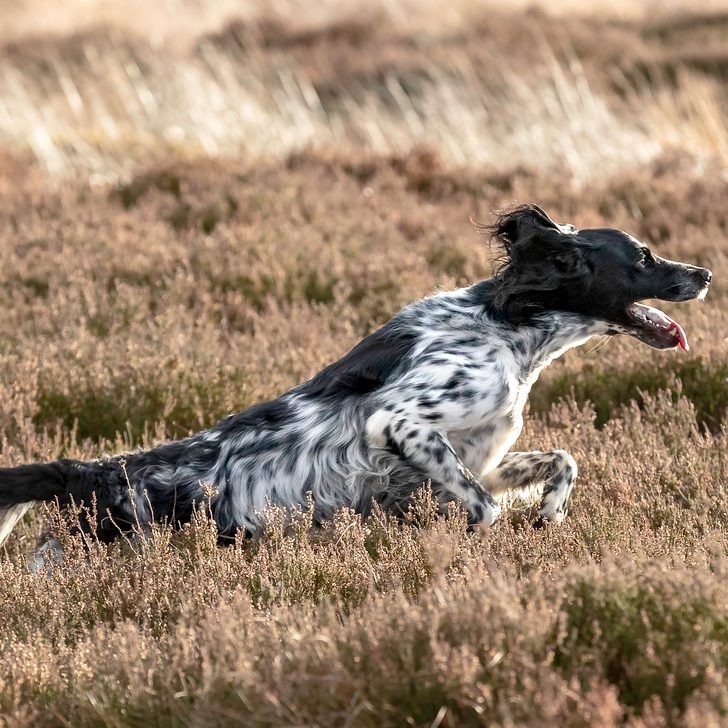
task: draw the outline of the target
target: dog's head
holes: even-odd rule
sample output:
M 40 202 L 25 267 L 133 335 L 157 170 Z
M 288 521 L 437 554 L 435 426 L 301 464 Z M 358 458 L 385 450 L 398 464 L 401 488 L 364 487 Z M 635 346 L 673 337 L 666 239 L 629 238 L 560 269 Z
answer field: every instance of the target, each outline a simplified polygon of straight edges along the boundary
M 646 299 L 685 301 L 706 296 L 712 275 L 708 269 L 664 259 L 652 253 L 644 244 L 622 231 L 606 228 L 576 230 L 574 226 L 557 224 L 539 207 L 531 205 L 518 208 L 501 216 L 491 231 L 502 252 L 502 265 L 495 277 L 495 307 L 514 322 L 523 323 L 536 314 L 548 311 L 564 311 L 580 314 L 609 323 L 608 333 L 626 333 L 658 349 L 671 348 L 680 345 L 687 350 L 687 340 L 681 327 L 660 310 L 637 302 Z

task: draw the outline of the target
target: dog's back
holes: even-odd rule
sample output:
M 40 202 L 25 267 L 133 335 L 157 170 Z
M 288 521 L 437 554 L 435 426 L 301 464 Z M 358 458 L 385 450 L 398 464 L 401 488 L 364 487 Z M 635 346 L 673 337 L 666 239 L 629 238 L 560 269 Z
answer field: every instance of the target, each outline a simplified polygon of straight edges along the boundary
M 67 460 L 0 469 L 0 546 L 19 519 L 34 502 L 58 501 L 61 506 L 84 504 L 95 511 L 95 533 L 102 540 L 112 540 L 124 531 L 156 521 L 179 525 L 190 520 L 195 506 L 207 498 L 222 537 L 233 536 L 239 527 L 251 532 L 261 525 L 266 506 L 305 504 L 308 491 L 315 492 L 316 518 L 323 518 L 344 504 L 365 511 L 380 491 L 387 468 L 382 462 L 372 463 L 363 439 L 366 398 L 403 367 L 418 335 L 396 319 L 361 341 L 352 351 L 308 381 L 273 401 L 261 403 L 225 419 L 212 428 L 188 438 L 145 451 L 89 462 Z M 90 525 L 82 515 L 82 526 Z M 418 477 L 411 477 L 414 488 Z

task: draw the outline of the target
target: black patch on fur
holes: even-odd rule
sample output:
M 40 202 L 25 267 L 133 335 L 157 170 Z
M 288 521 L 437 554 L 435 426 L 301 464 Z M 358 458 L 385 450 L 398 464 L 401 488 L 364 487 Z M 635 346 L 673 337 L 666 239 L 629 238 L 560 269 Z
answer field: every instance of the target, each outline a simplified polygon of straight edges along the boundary
M 285 395 L 272 401 L 256 404 L 240 413 L 229 416 L 216 425 L 213 430 L 218 431 L 225 437 L 230 436 L 241 430 L 252 428 L 256 430 L 263 429 L 276 429 L 290 423 L 293 414 L 291 406 Z
M 386 446 L 392 453 L 399 457 L 404 459 L 404 454 L 399 445 L 397 441 L 392 437 L 392 433 L 390 427 L 386 426 L 383 433 L 385 438 Z
M 405 367 L 418 336 L 411 324 L 395 318 L 383 327 L 366 337 L 341 359 L 327 367 L 310 380 L 295 388 L 293 393 L 324 402 L 336 402 L 345 397 L 366 395 L 381 388 L 397 371 Z
M 55 462 L 43 464 L 31 464 L 8 468 L 0 468 L 0 508 L 34 500 L 43 501 L 64 495 L 67 481 L 81 464 L 74 461 L 60 460 Z
M 461 369 L 459 369 L 454 372 L 443 386 L 442 388 L 445 390 L 451 390 L 456 388 L 466 381 L 466 377 L 465 372 Z

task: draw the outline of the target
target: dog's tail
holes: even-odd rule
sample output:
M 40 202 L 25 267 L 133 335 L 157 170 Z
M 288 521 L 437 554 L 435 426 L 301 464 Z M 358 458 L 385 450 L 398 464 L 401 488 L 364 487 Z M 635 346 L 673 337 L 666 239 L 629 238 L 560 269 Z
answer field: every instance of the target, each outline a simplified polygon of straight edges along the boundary
M 7 468 L 0 468 L 0 547 L 3 544 L 20 518 L 29 510 L 36 501 L 51 501 L 57 498 L 63 498 L 68 492 L 69 481 L 75 480 L 74 475 L 81 473 L 85 464 L 79 461 L 67 460 L 60 460 L 43 464 L 30 464 Z

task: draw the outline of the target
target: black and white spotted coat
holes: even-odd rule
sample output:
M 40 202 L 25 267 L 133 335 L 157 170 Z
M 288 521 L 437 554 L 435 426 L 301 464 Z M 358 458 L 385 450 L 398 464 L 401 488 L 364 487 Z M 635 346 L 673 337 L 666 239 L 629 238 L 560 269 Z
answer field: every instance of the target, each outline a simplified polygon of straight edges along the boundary
M 82 464 L 76 499 L 94 491 L 101 511 L 110 510 L 115 522 L 166 520 L 181 523 L 189 518 L 193 503 L 200 501 L 206 488 L 214 490 L 211 507 L 222 535 L 233 535 L 238 528 L 255 533 L 264 523 L 266 506 L 303 507 L 311 495 L 317 520 L 326 518 L 341 506 L 367 513 L 375 502 L 387 509 L 402 510 L 413 492 L 429 481 L 440 503 L 459 501 L 467 510 L 471 524 L 491 525 L 501 513 L 497 496 L 510 489 L 542 485 L 541 518 L 558 522 L 564 518 L 577 469 L 573 459 L 566 451 L 509 453 L 521 430 L 526 399 L 541 370 L 556 357 L 594 335 L 607 333 L 607 324 L 575 314 L 556 312 L 539 314 L 526 325 L 514 325 L 489 312 L 490 280 L 452 292 L 440 293 L 411 304 L 337 362 L 274 401 L 257 405 L 189 438 L 145 452 L 126 455 L 121 458 Z

